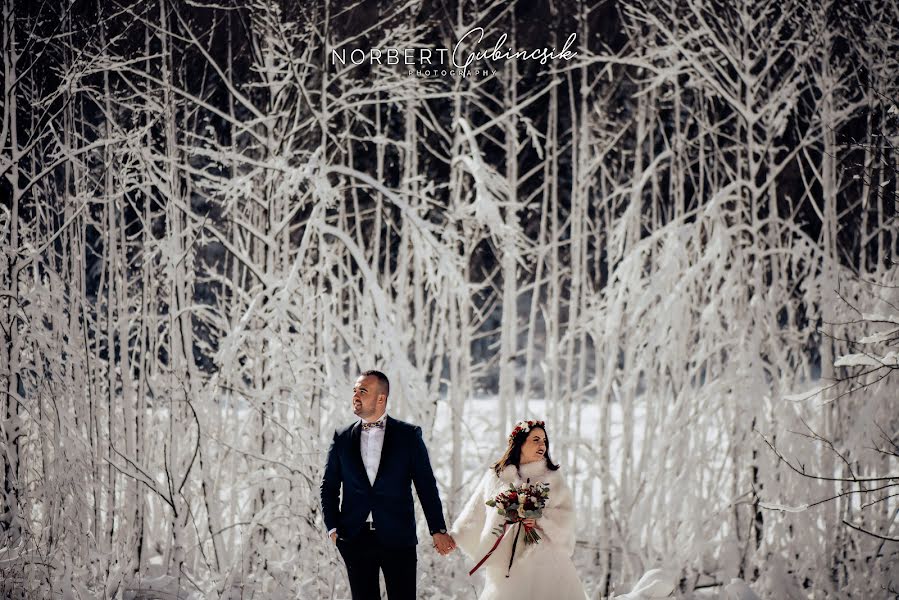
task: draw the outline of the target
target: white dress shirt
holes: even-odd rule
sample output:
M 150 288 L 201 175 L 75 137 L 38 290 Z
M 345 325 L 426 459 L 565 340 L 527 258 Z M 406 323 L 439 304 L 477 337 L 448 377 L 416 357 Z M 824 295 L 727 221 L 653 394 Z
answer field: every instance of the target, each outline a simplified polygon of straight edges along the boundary
M 378 472 L 383 446 L 386 427 L 386 419 L 387 415 L 386 411 L 379 419 L 373 422 L 385 422 L 384 427 L 375 427 L 361 430 L 360 449 L 363 462 L 370 484 L 373 485 Z M 363 423 L 368 421 L 363 420 Z

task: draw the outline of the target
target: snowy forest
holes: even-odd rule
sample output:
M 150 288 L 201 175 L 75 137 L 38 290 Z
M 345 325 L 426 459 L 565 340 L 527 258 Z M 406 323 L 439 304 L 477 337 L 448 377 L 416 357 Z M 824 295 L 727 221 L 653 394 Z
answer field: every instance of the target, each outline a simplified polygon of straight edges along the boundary
M 619 596 L 651 567 L 676 573 L 675 598 L 797 599 L 899 598 L 899 152 L 899 1 L 775 0 L 413 0 L 389 3 L 371 0 L 2 0 L 0 131 L 0 434 L 4 468 L 0 528 L 0 596 L 7 598 L 348 599 L 344 564 L 327 539 L 320 513 L 319 484 L 331 434 L 354 419 L 349 401 L 358 372 L 376 367 L 391 377 L 390 415 L 422 426 L 449 522 L 518 419 L 545 418 L 553 454 L 572 485 L 578 516 L 575 562 L 591 599 Z M 371 48 L 450 48 L 473 27 L 483 27 L 485 48 L 505 34 L 504 48 L 559 48 L 575 33 L 571 60 L 477 59 L 470 74 L 419 73 L 420 67 L 371 60 Z M 421 598 L 474 598 L 481 583 L 464 555 L 437 556 L 419 517 L 419 591 Z

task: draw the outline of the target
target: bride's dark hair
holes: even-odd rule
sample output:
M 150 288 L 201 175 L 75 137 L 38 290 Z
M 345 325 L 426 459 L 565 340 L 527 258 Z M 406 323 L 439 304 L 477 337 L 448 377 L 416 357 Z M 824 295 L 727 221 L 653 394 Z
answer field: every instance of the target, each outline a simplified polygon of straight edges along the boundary
M 545 445 L 546 449 L 544 456 L 547 468 L 554 471 L 559 469 L 559 465 L 554 464 L 550 456 L 550 447 L 548 435 L 544 426 L 536 425 L 529 429 L 520 431 L 514 435 L 510 435 L 507 448 L 501 458 L 491 466 L 498 476 L 506 466 L 513 465 L 517 468 L 520 466 L 521 448 L 532 431 L 536 429 L 542 429 L 546 437 Z

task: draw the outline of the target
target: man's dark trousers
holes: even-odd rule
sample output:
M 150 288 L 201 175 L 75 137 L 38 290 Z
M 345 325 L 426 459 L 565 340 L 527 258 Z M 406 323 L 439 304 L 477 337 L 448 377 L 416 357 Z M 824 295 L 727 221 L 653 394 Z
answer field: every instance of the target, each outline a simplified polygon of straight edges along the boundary
M 380 600 L 379 568 L 383 572 L 389 600 L 416 600 L 417 557 L 415 546 L 390 548 L 382 545 L 373 532 L 365 528 L 354 538 L 348 541 L 338 538 L 337 546 L 345 562 L 353 600 Z

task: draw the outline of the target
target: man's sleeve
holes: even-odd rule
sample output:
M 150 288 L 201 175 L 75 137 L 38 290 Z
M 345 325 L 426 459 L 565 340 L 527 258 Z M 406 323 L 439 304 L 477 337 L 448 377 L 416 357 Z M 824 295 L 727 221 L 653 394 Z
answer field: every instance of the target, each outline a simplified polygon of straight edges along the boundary
M 442 510 L 442 505 L 426 447 L 423 440 L 421 428 L 416 426 L 414 430 L 414 436 L 412 452 L 412 475 L 417 494 L 427 521 L 430 533 L 433 534 L 437 532 L 447 530 Z
M 322 513 L 326 529 L 330 531 L 337 528 L 339 509 L 339 495 L 342 478 L 341 473 L 340 461 L 337 455 L 337 431 L 335 433 L 328 451 L 327 460 L 320 486 L 320 492 Z

